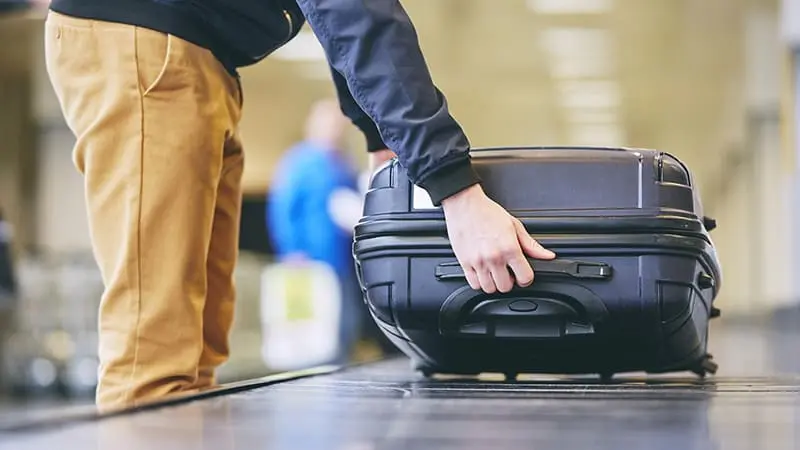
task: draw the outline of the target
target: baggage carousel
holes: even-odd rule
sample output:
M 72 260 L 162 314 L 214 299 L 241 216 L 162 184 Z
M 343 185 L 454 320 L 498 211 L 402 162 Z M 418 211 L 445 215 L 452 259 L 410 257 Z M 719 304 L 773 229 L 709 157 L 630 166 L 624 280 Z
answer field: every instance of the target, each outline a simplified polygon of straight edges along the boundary
M 343 368 L 325 367 L 242 382 L 201 394 L 111 415 L 87 410 L 65 411 L 53 417 L 28 417 L 0 423 L 0 448 L 17 450 L 36 449 L 170 449 L 393 450 L 397 449 L 492 450 L 529 448 L 590 449 L 800 449 L 800 315 L 784 316 L 758 324 L 713 326 L 712 349 L 721 368 L 717 375 L 702 379 L 690 374 L 647 376 L 639 374 L 621 375 L 604 384 L 596 377 L 522 377 L 512 384 L 490 374 L 477 378 L 425 378 L 411 371 L 407 360 L 400 358 Z

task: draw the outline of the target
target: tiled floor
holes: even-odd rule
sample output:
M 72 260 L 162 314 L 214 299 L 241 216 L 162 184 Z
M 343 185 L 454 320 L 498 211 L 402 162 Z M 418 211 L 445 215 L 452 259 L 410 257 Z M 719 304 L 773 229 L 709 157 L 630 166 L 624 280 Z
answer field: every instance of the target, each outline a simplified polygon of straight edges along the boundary
M 721 372 L 703 382 L 686 375 L 647 378 L 631 376 L 605 386 L 594 379 L 525 379 L 513 385 L 489 380 L 425 381 L 409 371 L 407 361 L 398 360 L 353 369 L 333 375 L 303 379 L 224 397 L 146 413 L 65 427 L 57 430 L 0 437 L 0 447 L 18 450 L 41 448 L 76 449 L 272 449 L 303 450 L 326 449 L 363 450 L 425 449 L 492 450 L 529 448 L 592 449 L 800 449 L 800 333 L 800 321 L 784 320 L 747 326 L 719 325 L 712 329 L 712 349 Z

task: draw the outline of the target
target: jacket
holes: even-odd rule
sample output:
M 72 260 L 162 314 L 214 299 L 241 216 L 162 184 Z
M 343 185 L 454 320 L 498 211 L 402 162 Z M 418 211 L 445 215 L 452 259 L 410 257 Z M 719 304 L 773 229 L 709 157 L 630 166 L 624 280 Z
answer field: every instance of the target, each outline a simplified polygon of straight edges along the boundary
M 369 150 L 384 146 L 397 153 L 399 162 L 407 169 L 410 179 L 429 193 L 434 204 L 439 205 L 441 200 L 481 181 L 472 167 L 469 154 L 470 144 L 463 130 L 449 112 L 446 98 L 434 84 L 421 51 L 413 24 L 398 0 L 52 0 L 51 9 L 66 15 L 131 24 L 169 33 L 209 49 L 234 76 L 238 68 L 256 63 L 269 55 L 295 37 L 304 23 L 309 23 L 326 52 L 343 112 L 365 133 Z

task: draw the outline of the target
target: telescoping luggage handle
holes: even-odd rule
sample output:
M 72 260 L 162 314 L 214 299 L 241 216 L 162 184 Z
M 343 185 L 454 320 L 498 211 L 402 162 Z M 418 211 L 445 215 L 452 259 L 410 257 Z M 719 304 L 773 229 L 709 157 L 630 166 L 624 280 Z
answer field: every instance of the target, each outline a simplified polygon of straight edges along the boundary
M 539 276 L 530 287 L 513 289 L 510 293 L 487 294 L 473 289 L 467 285 L 456 290 L 444 302 L 439 313 L 439 330 L 441 335 L 448 337 L 470 337 L 524 339 L 561 339 L 568 337 L 591 335 L 595 333 L 595 326 L 603 321 L 608 315 L 605 305 L 591 289 L 576 283 L 559 282 L 545 275 L 565 276 L 580 279 L 604 280 L 612 276 L 612 268 L 609 264 L 558 259 L 551 261 L 532 261 L 534 270 Z M 463 271 L 457 263 L 443 263 L 436 268 L 436 277 L 442 281 L 463 278 Z

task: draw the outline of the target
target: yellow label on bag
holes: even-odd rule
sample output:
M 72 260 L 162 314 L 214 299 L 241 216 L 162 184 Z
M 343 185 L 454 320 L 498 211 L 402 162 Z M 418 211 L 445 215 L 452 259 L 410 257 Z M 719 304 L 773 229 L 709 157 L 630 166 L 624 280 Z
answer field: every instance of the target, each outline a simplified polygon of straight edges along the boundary
M 302 268 L 297 268 L 288 271 L 285 286 L 285 307 L 286 315 L 285 319 L 290 322 L 310 320 L 314 317 L 312 294 L 310 289 L 312 280 L 309 271 Z
M 326 363 L 335 358 L 340 347 L 341 301 L 340 285 L 336 274 L 330 266 L 316 261 L 305 261 L 300 264 L 294 263 L 280 263 L 267 265 L 262 273 L 260 310 L 262 329 L 262 340 L 261 353 L 264 364 L 272 370 L 280 371 L 295 370 Z

